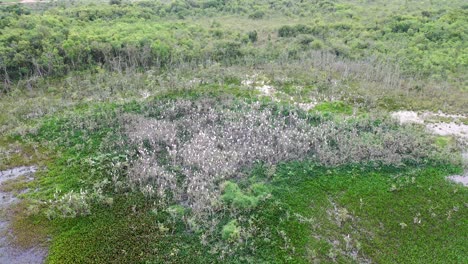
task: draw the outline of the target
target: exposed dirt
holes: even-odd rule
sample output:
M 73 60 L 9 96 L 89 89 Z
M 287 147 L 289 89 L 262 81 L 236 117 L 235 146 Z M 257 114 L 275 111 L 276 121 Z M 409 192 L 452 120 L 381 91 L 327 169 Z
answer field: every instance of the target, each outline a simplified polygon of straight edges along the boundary
M 39 3 L 44 3 L 47 1 L 41 0 L 17 0 L 19 1 L 9 2 L 0 2 L 0 5 L 6 5 L 23 4 L 31 4 L 37 3 L 41 2 Z
M 464 146 L 466 147 L 468 143 L 468 125 L 464 124 L 461 120 L 466 120 L 468 117 L 463 115 L 452 115 L 439 112 L 438 113 L 430 112 L 419 113 L 412 111 L 400 111 L 391 113 L 393 117 L 401 122 L 399 123 L 414 123 L 424 125 L 428 131 L 436 135 L 445 136 L 452 136 L 464 142 Z M 462 158 L 463 166 L 465 167 L 465 171 L 463 175 L 453 175 L 448 177 L 449 180 L 468 186 L 468 149 L 464 149 L 463 148 Z
M 43 248 L 35 247 L 25 249 L 17 247 L 13 244 L 14 238 L 9 228 L 10 227 L 11 215 L 8 214 L 9 208 L 13 205 L 18 202 L 18 198 L 11 193 L 0 190 L 0 213 L 0 263 L 19 264 L 35 264 L 44 262 L 47 251 Z M 26 180 L 32 180 L 37 168 L 33 166 L 29 167 L 19 167 L 4 171 L 0 171 L 0 186 L 4 184 L 5 182 L 26 176 Z
M 454 122 L 452 122 L 446 123 L 442 122 L 440 123 L 426 124 L 427 129 L 433 133 L 438 135 L 445 136 L 455 136 L 464 138 L 468 139 L 468 125 L 462 124 L 458 124 Z
M 258 77 L 259 76 L 255 74 L 250 76 L 246 76 L 246 79 L 241 82 L 242 85 L 248 87 L 252 88 L 258 91 L 263 96 L 270 97 L 273 101 L 278 102 L 282 101 L 279 97 L 290 97 L 281 91 L 277 91 L 277 89 L 264 80 Z M 303 102 L 294 102 L 294 105 L 306 111 L 314 108 L 317 104 L 317 102 L 301 103 Z
M 27 3 L 31 3 L 42 2 L 44 1 L 36 0 L 21 0 L 20 3 L 25 3 L 26 4 Z
M 464 174 L 466 175 L 453 175 L 448 177 L 449 180 L 462 184 L 463 184 L 463 185 L 468 187 L 468 175 Z
M 422 124 L 424 123 L 424 119 L 419 116 L 417 112 L 411 111 L 397 111 L 399 112 L 394 112 L 391 114 L 393 118 L 394 118 L 400 121 L 400 123 L 404 124 L 405 123 L 415 123 Z
M 253 87 L 261 93 L 261 95 L 274 97 L 275 92 L 276 94 L 276 89 L 272 86 L 267 84 L 265 81 L 258 78 L 258 75 L 254 75 L 250 76 L 247 76 L 247 79 L 242 81 L 241 84 L 248 87 Z
M 439 112 L 439 113 L 428 112 L 420 113 L 412 111 L 400 111 L 391 113 L 393 117 L 401 122 L 399 123 L 411 123 L 424 124 L 429 131 L 434 134 L 444 136 L 453 136 L 464 139 L 468 139 L 468 125 L 462 123 L 460 120 L 467 119 L 468 117 L 461 115 L 450 115 Z M 445 121 L 440 121 L 442 119 Z
M 453 175 L 448 177 L 449 180 L 462 184 L 468 187 L 468 150 L 464 150 L 466 151 L 462 154 L 462 161 L 465 168 L 464 174 L 462 175 Z

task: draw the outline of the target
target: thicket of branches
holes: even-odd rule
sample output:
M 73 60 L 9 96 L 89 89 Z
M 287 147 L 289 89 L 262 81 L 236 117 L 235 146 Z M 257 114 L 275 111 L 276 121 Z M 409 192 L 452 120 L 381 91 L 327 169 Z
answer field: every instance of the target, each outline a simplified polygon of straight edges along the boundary
M 16 80 L 47 76 L 62 76 L 71 71 L 82 70 L 95 70 L 100 67 L 115 71 L 123 71 L 127 69 L 146 69 L 187 62 L 197 64 L 215 61 L 226 64 L 235 64 L 246 61 L 257 63 L 285 58 L 300 58 L 305 50 L 318 50 L 330 53 L 345 59 L 358 60 L 377 60 L 397 66 L 406 76 L 423 75 L 440 80 L 449 80 L 463 85 L 468 64 L 467 59 L 466 31 L 463 26 L 468 23 L 466 9 L 451 10 L 431 9 L 422 12 L 409 9 L 405 15 L 386 14 L 380 18 L 367 18 L 358 5 L 320 1 L 275 2 L 273 6 L 266 2 L 246 1 L 174 1 L 170 3 L 158 2 L 139 2 L 116 5 L 102 5 L 52 6 L 43 11 L 32 11 L 20 6 L 0 6 L 0 68 L 0 74 L 5 92 Z M 275 24 L 265 31 L 255 28 L 236 30 L 215 21 L 208 27 L 202 24 L 185 22 L 183 18 L 189 16 L 193 18 L 208 14 L 235 14 L 244 19 L 266 19 L 270 16 L 295 16 L 301 18 L 299 24 Z M 314 15 L 315 20 L 307 20 L 298 12 L 300 8 Z M 255 10 L 263 15 L 252 15 L 249 10 Z M 334 21 L 329 21 L 329 16 L 333 16 Z

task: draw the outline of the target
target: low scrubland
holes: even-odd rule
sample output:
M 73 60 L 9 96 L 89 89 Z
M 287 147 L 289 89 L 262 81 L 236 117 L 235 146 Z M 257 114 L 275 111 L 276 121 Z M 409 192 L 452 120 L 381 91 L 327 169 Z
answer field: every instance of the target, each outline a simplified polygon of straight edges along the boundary
M 15 206 L 11 230 L 18 247 L 28 248 L 40 245 L 49 248 L 47 263 L 441 263 L 466 263 L 467 187 L 447 181 L 446 176 L 463 172 L 460 152 L 467 143 L 456 137 L 431 135 L 422 124 L 401 124 L 388 113 L 402 109 L 467 114 L 466 65 L 466 6 L 462 1 L 417 3 L 412 1 L 373 1 L 365 3 L 341 0 L 337 1 L 178 1 L 167 2 L 117 1 L 102 4 L 60 1 L 30 5 L 0 5 L 0 53 L 2 89 L 0 96 L 0 169 L 34 163 L 40 167 L 33 182 L 12 182 L 4 189 L 17 192 L 24 200 Z

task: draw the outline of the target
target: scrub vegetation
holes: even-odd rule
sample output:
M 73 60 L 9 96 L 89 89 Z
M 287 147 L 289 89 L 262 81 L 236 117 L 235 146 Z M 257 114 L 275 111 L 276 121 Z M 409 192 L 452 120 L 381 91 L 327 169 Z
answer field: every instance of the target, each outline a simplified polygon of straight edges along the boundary
M 350 1 L 346 0 L 288 1 L 218 1 L 117 1 L 103 2 L 54 1 L 29 4 L 0 4 L 0 169 L 24 165 L 37 165 L 35 180 L 8 182 L 0 187 L 23 198 L 12 210 L 14 214 L 11 230 L 18 248 L 47 247 L 47 263 L 467 263 L 467 188 L 447 180 L 447 175 L 462 174 L 464 165 L 460 153 L 467 149 L 466 137 L 432 135 L 422 124 L 402 124 L 389 113 L 396 110 L 439 111 L 456 116 L 462 125 L 468 113 L 467 69 L 468 61 L 467 29 L 468 6 L 462 1 Z

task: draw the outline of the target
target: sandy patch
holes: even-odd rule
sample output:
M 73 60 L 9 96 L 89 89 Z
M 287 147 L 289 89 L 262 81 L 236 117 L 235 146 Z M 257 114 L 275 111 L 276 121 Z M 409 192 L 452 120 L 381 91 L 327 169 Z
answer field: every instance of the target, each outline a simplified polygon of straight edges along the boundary
M 148 98 L 152 95 L 151 92 L 150 92 L 147 90 L 142 90 L 141 92 L 140 90 L 140 95 L 143 100 Z
M 395 112 L 391 113 L 391 116 L 396 119 L 402 124 L 409 123 L 413 123 L 422 124 L 424 123 L 424 119 L 419 116 L 417 112 L 411 111 L 397 111 L 399 112 Z
M 461 115 L 452 115 L 439 112 L 435 113 L 431 112 L 418 113 L 413 111 L 400 111 L 391 113 L 391 116 L 396 119 L 402 124 L 407 123 L 412 123 L 424 125 L 429 132 L 436 135 L 445 136 L 452 136 L 457 138 L 463 142 L 468 143 L 468 126 L 459 121 L 467 118 L 467 116 Z M 447 177 L 447 179 L 465 185 L 463 186 L 468 186 L 468 149 L 463 149 L 462 157 L 462 161 L 465 171 L 463 175 L 454 175 Z M 446 122 L 436 122 L 441 118 L 448 121 Z
M 277 91 L 277 89 L 264 80 L 263 80 L 256 74 L 252 75 L 247 75 L 245 80 L 240 83 L 244 86 L 250 87 L 258 91 L 263 96 L 271 97 L 273 101 L 278 102 L 282 101 L 279 97 L 290 97 L 291 101 L 295 101 L 293 98 L 280 91 Z M 317 102 L 303 103 L 297 102 L 292 103 L 297 107 L 305 111 L 308 111 L 314 108 L 317 104 Z
M 314 108 L 317 104 L 317 102 L 312 102 L 310 103 L 293 103 L 299 108 L 300 108 L 305 111 L 308 111 Z
M 468 125 L 458 122 L 458 120 L 467 118 L 466 116 L 460 115 L 451 115 L 440 112 L 437 113 L 429 112 L 420 113 L 412 111 L 398 111 L 391 113 L 391 116 L 396 119 L 402 124 L 409 123 L 423 124 L 426 126 L 427 130 L 434 134 L 444 136 L 453 136 L 464 139 L 468 139 Z M 433 122 L 434 118 L 442 118 L 447 119 L 452 121 L 449 122 Z
M 421 115 L 422 118 L 426 120 L 429 119 L 437 117 L 441 117 L 455 119 L 462 119 L 467 117 L 463 115 L 451 114 L 446 114 L 440 111 L 436 113 L 432 112 L 423 112 Z
M 255 88 L 264 95 L 267 96 L 273 96 L 275 92 L 275 91 L 274 87 L 269 85 L 263 84 L 260 86 L 256 86 Z
M 446 178 L 452 181 L 458 183 L 463 184 L 463 185 L 468 187 L 468 175 L 451 175 L 453 176 L 449 176 Z
M 440 135 L 443 136 L 454 136 L 462 138 L 468 139 L 468 125 L 462 124 L 458 124 L 453 122 L 447 123 L 439 122 L 441 123 L 426 124 L 426 128 L 434 134 Z
M 40 3 L 38 2 L 44 3 L 47 1 L 43 0 L 17 0 L 19 1 L 11 2 L 4 2 L 0 3 L 0 5 L 6 5 L 23 4 L 27 4 Z
M 258 79 L 258 75 L 255 74 L 250 76 L 248 75 L 245 77 L 247 78 L 240 83 L 244 86 L 246 86 L 251 87 L 255 89 L 265 96 L 269 96 L 273 97 L 276 92 L 276 89 L 272 86 L 268 84 L 265 80 Z

